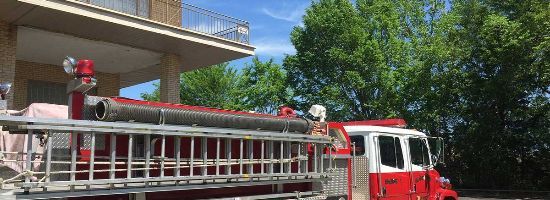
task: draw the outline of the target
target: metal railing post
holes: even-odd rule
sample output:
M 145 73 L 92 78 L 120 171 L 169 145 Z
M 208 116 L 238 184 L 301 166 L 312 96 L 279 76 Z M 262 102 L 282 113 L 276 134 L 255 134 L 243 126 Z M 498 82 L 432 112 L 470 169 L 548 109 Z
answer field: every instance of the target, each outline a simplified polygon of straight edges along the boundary
M 194 159 L 195 141 L 195 137 L 191 137 L 190 142 L 190 156 L 189 165 L 190 175 L 188 176 L 193 176 L 194 174 Z
M 52 148 L 52 141 L 53 137 L 52 136 L 53 132 L 51 131 L 45 136 L 47 136 L 46 141 L 47 139 L 46 150 L 46 160 L 45 165 L 46 163 L 45 179 L 45 183 L 49 183 L 50 181 L 51 164 Z M 47 187 L 45 187 L 44 186 L 43 191 L 47 191 Z
M 208 173 L 207 163 L 208 161 L 208 152 L 207 143 L 207 139 L 206 137 L 202 137 L 201 140 L 201 152 L 203 163 L 202 161 L 201 174 L 202 176 L 206 176 Z
M 226 158 L 227 164 L 225 170 L 226 168 L 226 175 L 230 175 L 232 172 L 231 173 L 232 165 L 232 160 L 231 156 L 232 152 L 232 143 L 231 139 L 226 139 L 226 146 L 225 144 L 226 150 Z
M 254 155 L 253 146 L 253 140 L 249 140 L 248 142 L 248 146 L 247 148 L 249 161 L 247 173 L 250 175 L 254 174 L 253 173 L 253 166 L 254 158 L 253 160 Z
M 286 142 L 286 151 L 288 162 L 286 165 L 287 165 L 286 173 L 291 173 L 292 169 L 291 171 L 292 161 L 291 146 L 291 142 Z
M 146 134 L 144 138 L 145 152 L 145 178 L 149 178 L 150 176 L 150 167 L 151 149 L 151 136 L 150 134 Z M 145 184 L 146 188 L 148 186 L 148 182 L 146 180 Z
M 174 137 L 175 143 L 175 147 L 174 156 L 176 160 L 176 162 L 174 170 L 174 177 L 178 177 L 180 176 L 181 166 L 181 138 L 180 136 L 176 136 Z M 179 184 L 179 181 L 175 183 L 178 184 Z
M 280 169 L 279 173 L 284 173 L 284 142 L 282 141 L 278 142 L 280 143 L 280 158 L 279 163 L 280 163 L 279 167 Z
M 94 180 L 94 169 L 95 161 L 96 137 L 96 133 L 92 132 L 91 135 L 91 141 L 90 152 L 89 171 L 89 177 L 88 179 L 90 182 Z M 91 184 L 89 184 L 88 186 L 87 184 L 87 189 L 91 189 Z
M 317 163 L 318 157 L 318 153 L 317 151 L 318 147 L 316 143 L 313 143 L 313 149 L 314 153 L 312 161 L 313 161 L 313 170 L 311 170 L 315 173 L 319 172 L 318 171 L 318 161 Z
M 243 175 L 243 139 L 240 139 L 240 152 L 239 156 L 240 154 L 239 159 L 239 175 Z
M 109 177 L 112 181 L 113 180 L 115 179 L 116 159 L 116 141 L 117 135 L 113 133 L 111 133 L 110 142 L 110 166 Z M 114 188 L 114 184 L 110 184 L 110 188 Z
M 71 153 L 70 176 L 70 181 L 73 182 L 77 179 L 75 179 L 76 173 L 76 169 L 77 151 L 77 141 L 78 133 L 74 132 L 71 132 Z M 74 191 L 75 188 L 74 185 L 71 185 L 71 191 Z
M 161 140 L 161 147 L 160 164 L 160 177 L 163 178 L 165 173 L 165 161 L 166 143 L 166 136 L 164 135 L 162 135 Z
M 220 175 L 220 138 L 217 138 L 216 141 L 216 159 L 215 161 L 216 175 Z
M 352 145 L 352 172 L 353 176 L 352 185 L 355 189 L 356 185 L 356 178 L 357 180 L 356 173 L 356 166 L 355 159 L 356 155 L 355 142 L 353 142 Z
M 127 179 L 131 179 L 132 177 L 132 166 L 133 142 L 133 136 L 134 135 L 130 134 L 128 136 L 128 153 L 127 158 L 128 156 L 127 163 Z
M 260 173 L 263 174 L 264 174 L 265 162 L 264 157 L 265 157 L 264 153 L 265 155 L 265 141 L 263 140 L 261 140 L 261 154 L 260 152 L 261 158 L 260 156 L 261 162 Z
M 33 151 L 33 130 L 28 130 L 27 133 L 27 144 L 26 153 L 25 168 L 27 172 L 31 172 L 33 170 L 32 163 L 33 155 L 32 157 Z M 31 176 L 27 175 L 25 177 L 25 184 L 30 184 L 31 180 Z M 24 188 L 24 192 L 27 193 L 29 193 L 30 187 L 31 186 L 27 185 Z
M 302 149 L 301 146 L 303 145 L 300 143 L 298 143 L 297 152 L 297 156 L 298 160 L 297 165 L 297 173 L 301 173 L 302 171 L 301 167 L 302 168 L 301 162 L 302 163 L 301 157 L 302 151 L 301 153 Z

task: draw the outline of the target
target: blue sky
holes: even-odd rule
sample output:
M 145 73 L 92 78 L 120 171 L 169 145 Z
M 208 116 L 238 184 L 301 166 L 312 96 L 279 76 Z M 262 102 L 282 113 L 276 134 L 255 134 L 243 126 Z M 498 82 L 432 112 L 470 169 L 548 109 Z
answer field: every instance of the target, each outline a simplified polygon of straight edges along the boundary
M 275 62 L 282 63 L 285 54 L 294 54 L 295 50 L 289 39 L 290 33 L 293 27 L 300 25 L 302 17 L 311 0 L 209 0 L 183 0 L 187 3 L 240 19 L 248 21 L 250 24 L 251 44 L 256 47 L 256 55 L 262 60 L 266 60 L 273 58 Z M 150 92 L 154 90 L 153 83 L 159 80 L 157 80 L 122 89 L 121 96 L 137 99 L 140 99 L 140 94 L 144 92 Z M 253 57 L 247 57 L 229 62 L 231 65 L 237 68 L 241 68 L 246 63 L 250 63 Z

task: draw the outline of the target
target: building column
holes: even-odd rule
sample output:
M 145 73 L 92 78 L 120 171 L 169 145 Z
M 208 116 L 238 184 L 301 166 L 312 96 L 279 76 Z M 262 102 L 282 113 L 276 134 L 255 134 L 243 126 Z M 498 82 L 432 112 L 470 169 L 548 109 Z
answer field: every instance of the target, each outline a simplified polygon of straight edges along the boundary
M 180 103 L 180 74 L 181 64 L 180 57 L 172 54 L 166 54 L 161 58 L 160 67 L 160 101 L 168 103 Z
M 0 20 L 0 83 L 9 82 L 13 84 L 15 79 L 16 54 L 17 32 L 17 26 L 8 23 Z M 13 87 L 17 87 L 17 85 L 12 85 L 12 88 L 6 97 L 8 109 L 13 109 L 14 98 L 14 92 Z
M 149 18 L 152 20 L 170 25 L 180 27 L 182 27 L 182 0 L 167 0 L 161 1 L 157 0 L 155 1 L 151 1 L 150 4 Z

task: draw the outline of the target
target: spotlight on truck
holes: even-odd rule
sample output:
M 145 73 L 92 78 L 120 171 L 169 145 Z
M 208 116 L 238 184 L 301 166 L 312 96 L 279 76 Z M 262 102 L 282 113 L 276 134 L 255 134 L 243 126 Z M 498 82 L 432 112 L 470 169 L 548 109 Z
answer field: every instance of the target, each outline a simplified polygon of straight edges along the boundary
M 77 60 L 69 56 L 67 56 L 63 61 L 62 65 L 63 65 L 65 72 L 70 75 L 73 75 L 75 70 L 74 70 L 77 64 Z
M 3 82 L 5 83 L 0 83 L 0 92 L 1 100 L 5 100 L 6 93 L 7 94 L 8 94 L 11 88 L 12 84 L 13 83 L 7 82 Z

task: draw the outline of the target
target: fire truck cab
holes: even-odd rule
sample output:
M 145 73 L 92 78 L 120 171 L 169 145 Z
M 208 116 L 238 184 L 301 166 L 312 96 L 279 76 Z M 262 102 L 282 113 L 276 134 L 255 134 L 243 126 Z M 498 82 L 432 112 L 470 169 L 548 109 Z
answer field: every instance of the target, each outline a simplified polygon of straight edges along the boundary
M 388 127 L 396 124 L 377 124 L 373 127 L 372 122 L 367 121 L 363 122 L 351 122 L 343 123 L 344 128 L 350 138 L 353 148 L 352 166 L 354 171 L 353 176 L 353 191 L 354 199 L 359 195 L 366 195 L 373 199 L 389 200 L 394 199 L 428 199 L 457 200 L 457 193 L 451 189 L 450 181 L 440 175 L 434 168 L 437 163 L 442 163 L 443 147 L 442 138 L 430 138 L 424 133 L 414 130 L 395 127 Z M 368 179 L 364 177 L 357 177 L 368 174 Z M 364 187 L 367 182 L 370 187 Z

